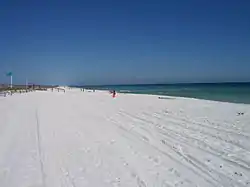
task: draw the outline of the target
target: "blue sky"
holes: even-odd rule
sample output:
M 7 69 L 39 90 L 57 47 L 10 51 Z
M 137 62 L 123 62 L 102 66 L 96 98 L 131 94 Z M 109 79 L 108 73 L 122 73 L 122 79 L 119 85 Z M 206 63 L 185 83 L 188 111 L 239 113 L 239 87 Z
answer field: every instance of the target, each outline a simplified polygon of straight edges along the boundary
M 0 34 L 1 38 L 0 47 L 0 82 L 7 83 L 8 79 L 4 74 L 9 71 L 13 71 L 13 82 L 17 84 L 25 83 L 26 76 L 31 83 L 46 84 L 103 84 L 148 83 L 203 82 L 238 81 L 250 81 L 250 1 L 244 0 L 233 1 L 227 0 L 192 0 L 160 1 L 154 0 L 150 1 L 144 0 L 134 1 L 130 0 L 122 1 L 97 0 L 87 1 L 12 1 L 0 2 Z

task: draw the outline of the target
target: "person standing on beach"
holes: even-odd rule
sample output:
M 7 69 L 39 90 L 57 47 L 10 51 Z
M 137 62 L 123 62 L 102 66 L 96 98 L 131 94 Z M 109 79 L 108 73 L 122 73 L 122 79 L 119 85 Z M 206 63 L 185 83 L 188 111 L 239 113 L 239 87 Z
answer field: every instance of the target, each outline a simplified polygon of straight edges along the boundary
M 116 96 L 116 92 L 117 91 L 113 90 L 113 94 L 112 97 L 115 98 Z

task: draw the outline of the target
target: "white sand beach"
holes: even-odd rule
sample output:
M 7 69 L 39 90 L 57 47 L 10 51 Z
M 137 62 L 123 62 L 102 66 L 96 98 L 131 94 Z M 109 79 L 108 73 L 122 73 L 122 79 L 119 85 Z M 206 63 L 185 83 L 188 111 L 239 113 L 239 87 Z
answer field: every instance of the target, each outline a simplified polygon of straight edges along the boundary
M 148 95 L 119 94 L 113 99 L 109 93 L 104 91 L 88 92 L 82 92 L 78 89 L 66 89 L 66 93 L 54 91 L 41 91 L 19 94 L 0 98 L 0 187 L 119 187 L 221 187 L 241 187 L 250 186 L 250 105 L 217 102 L 184 98 L 166 97 L 159 100 L 158 96 Z

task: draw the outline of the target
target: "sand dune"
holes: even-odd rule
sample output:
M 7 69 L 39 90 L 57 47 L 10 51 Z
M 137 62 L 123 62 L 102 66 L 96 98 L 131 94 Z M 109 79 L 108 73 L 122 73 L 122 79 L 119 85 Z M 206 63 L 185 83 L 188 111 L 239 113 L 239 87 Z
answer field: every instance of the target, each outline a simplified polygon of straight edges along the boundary
M 82 92 L 78 89 L 71 89 L 64 92 L 34 92 L 0 98 L 0 187 L 81 187 L 88 186 L 97 187 L 114 186 L 131 187 L 135 186 L 142 187 L 174 187 L 178 186 L 189 187 L 199 186 L 203 187 L 236 186 L 250 186 L 250 105 L 225 103 L 183 98 L 168 97 L 168 99 L 159 99 L 158 96 L 125 94 L 119 94 L 114 100 L 109 93 L 100 91 L 94 92 Z

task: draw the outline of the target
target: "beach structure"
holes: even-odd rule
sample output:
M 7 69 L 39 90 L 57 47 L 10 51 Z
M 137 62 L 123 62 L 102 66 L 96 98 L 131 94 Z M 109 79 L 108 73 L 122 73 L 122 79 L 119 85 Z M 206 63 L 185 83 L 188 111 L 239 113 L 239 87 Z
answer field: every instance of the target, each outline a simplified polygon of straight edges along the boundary
M 10 88 L 12 88 L 13 80 L 13 76 L 12 72 L 9 72 L 5 74 L 7 75 L 5 76 L 10 77 Z

